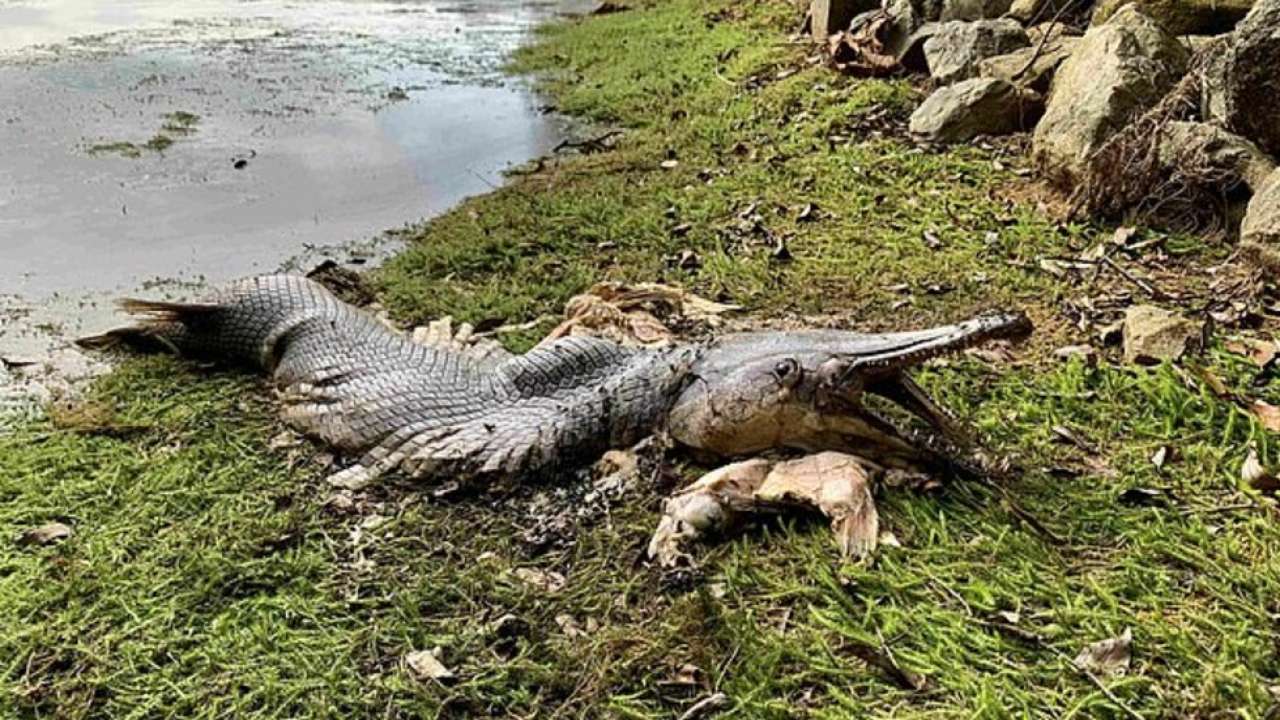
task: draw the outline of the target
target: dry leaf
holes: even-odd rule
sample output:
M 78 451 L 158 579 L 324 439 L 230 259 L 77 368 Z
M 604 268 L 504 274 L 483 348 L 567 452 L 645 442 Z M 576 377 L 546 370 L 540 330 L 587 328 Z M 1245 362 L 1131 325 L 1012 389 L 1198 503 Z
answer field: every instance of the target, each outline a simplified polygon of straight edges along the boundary
M 563 575 L 555 571 L 545 571 L 535 568 L 518 568 L 513 572 L 516 578 L 529 585 L 550 594 L 560 591 L 565 586 L 566 580 Z
M 270 439 L 268 443 L 268 448 L 272 450 L 279 450 L 297 447 L 303 444 L 304 440 L 303 436 L 288 429 L 277 434 Z
M 1055 425 L 1051 429 L 1054 434 L 1058 436 L 1061 440 L 1073 445 L 1085 452 L 1095 455 L 1099 454 L 1099 449 L 1073 429 L 1063 425 Z
M 1166 491 L 1142 487 L 1132 487 L 1124 491 L 1117 496 L 1117 500 L 1124 505 L 1145 507 L 1158 506 L 1164 506 L 1168 504 Z
M 1252 487 L 1262 492 L 1275 492 L 1280 489 L 1280 481 L 1275 474 L 1266 469 L 1259 460 L 1255 447 L 1250 446 L 1247 456 L 1241 468 L 1241 477 L 1243 481 Z
M 1096 476 L 1103 478 L 1113 478 L 1118 476 L 1118 471 L 1106 460 L 1101 455 L 1089 454 L 1084 457 L 1082 462 L 1088 472 Z
M 879 11 L 860 24 L 856 24 L 850 30 L 831 35 L 826 48 L 832 66 L 840 72 L 858 77 L 878 77 L 891 74 L 899 68 L 897 57 L 886 49 L 885 40 L 892 29 L 892 20 L 888 13 Z
M 706 674 L 701 668 L 696 665 L 689 663 L 684 663 L 678 668 L 670 679 L 660 681 L 661 685 L 673 687 L 704 687 L 708 685 Z
M 350 491 L 343 490 L 339 490 L 327 498 L 323 504 L 324 508 L 340 514 L 352 513 L 357 510 L 355 498 Z
M 546 344 L 561 337 L 572 335 L 590 335 L 604 337 L 626 345 L 657 345 L 669 343 L 674 334 L 658 317 L 691 320 L 713 326 L 719 325 L 723 314 L 740 309 L 739 306 L 714 302 L 675 287 L 654 283 L 627 285 L 616 282 L 601 282 L 591 287 L 587 293 L 575 296 L 566 303 L 565 320 L 548 334 L 540 344 Z
M 1083 648 L 1073 661 L 1076 667 L 1084 671 L 1103 676 L 1122 675 L 1129 669 L 1131 658 L 1132 632 L 1127 627 L 1121 635 L 1090 644 Z
M 62 523 L 55 522 L 27 531 L 19 540 L 19 545 L 49 545 L 69 538 L 74 534 L 72 528 Z
M 1170 450 L 1168 446 L 1162 445 L 1154 452 L 1150 460 L 1157 470 L 1162 470 L 1168 459 Z
M 1053 352 L 1054 357 L 1061 360 L 1068 360 L 1072 358 L 1079 358 L 1088 365 L 1092 366 L 1096 364 L 1098 356 L 1097 350 L 1090 345 L 1084 344 L 1070 345 L 1059 348 Z
M 0 357 L 0 364 L 9 369 L 14 369 L 34 366 L 40 362 L 35 357 L 17 356 L 9 355 Z
M 1251 411 L 1258 419 L 1264 428 L 1272 432 L 1280 432 L 1280 407 L 1275 406 L 1261 400 L 1254 400 L 1250 406 Z
M 1124 359 L 1126 363 L 1134 364 L 1154 365 L 1166 360 L 1177 361 L 1190 352 L 1198 352 L 1205 347 L 1210 326 L 1202 320 L 1193 320 L 1185 317 L 1177 311 L 1151 305 L 1136 305 L 1126 308 L 1123 329 Z
M 1113 234 L 1111 241 L 1115 246 L 1123 247 L 1127 245 L 1133 240 L 1137 233 L 1135 227 L 1125 226 L 1120 226 Z
M 1230 352 L 1247 357 L 1260 367 L 1270 364 L 1276 357 L 1278 348 L 1275 341 L 1250 338 L 1243 338 L 1226 341 L 1223 346 Z
M 555 616 L 554 620 L 556 624 L 565 635 L 570 638 L 584 637 L 586 634 L 582 629 L 573 616 L 566 613 L 562 613 Z
M 1004 365 L 1012 363 L 1016 360 L 1011 344 L 1003 341 L 996 341 L 983 348 L 971 348 L 965 351 L 964 354 L 994 365 Z
M 438 657 L 442 651 L 439 646 L 430 651 L 415 651 L 406 655 L 404 659 L 406 665 L 413 675 L 419 680 L 446 680 L 454 677 L 454 673 L 443 664 Z

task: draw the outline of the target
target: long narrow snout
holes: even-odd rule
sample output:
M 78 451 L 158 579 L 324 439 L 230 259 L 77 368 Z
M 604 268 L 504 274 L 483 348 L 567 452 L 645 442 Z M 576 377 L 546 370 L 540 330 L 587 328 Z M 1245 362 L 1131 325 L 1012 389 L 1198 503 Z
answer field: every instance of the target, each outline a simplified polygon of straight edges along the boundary
M 907 370 L 935 357 L 958 352 L 990 341 L 1026 337 L 1033 329 L 1030 321 L 1023 313 L 988 313 L 958 323 L 918 331 L 880 335 L 872 348 L 869 343 L 855 341 L 856 350 L 840 360 L 841 370 L 832 380 L 831 393 L 848 398 L 867 393 L 883 397 L 925 421 L 951 445 L 966 446 L 974 440 L 971 431 L 943 406 L 938 404 L 912 379 Z
M 670 435 L 685 445 L 724 455 L 740 455 L 781 446 L 806 450 L 844 450 L 871 456 L 906 458 L 931 454 L 905 433 L 864 403 L 866 394 L 884 397 L 925 421 L 952 446 L 967 445 L 968 434 L 961 423 L 937 404 L 910 378 L 908 371 L 933 357 L 953 353 L 991 340 L 1016 338 L 1030 333 L 1032 323 L 1021 313 L 991 313 L 953 324 L 909 332 L 872 334 L 835 330 L 752 333 L 722 338 L 709 345 L 691 370 L 691 381 L 669 413 Z
M 1027 336 L 1033 330 L 1030 320 L 1023 313 L 988 313 L 962 322 L 917 331 L 881 334 L 867 334 L 849 333 L 848 351 L 840 354 L 848 363 L 851 370 L 873 370 L 880 367 L 899 368 L 917 365 L 930 358 L 959 351 L 998 339 L 1014 339 Z

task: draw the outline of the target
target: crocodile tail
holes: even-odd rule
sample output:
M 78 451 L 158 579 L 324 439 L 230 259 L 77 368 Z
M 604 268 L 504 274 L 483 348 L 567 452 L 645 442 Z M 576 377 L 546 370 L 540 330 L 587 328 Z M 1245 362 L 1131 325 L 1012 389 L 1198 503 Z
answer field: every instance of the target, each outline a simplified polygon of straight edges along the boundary
M 166 322 L 185 322 L 193 318 L 206 316 L 221 309 L 222 305 L 205 303 L 180 303 L 148 300 L 132 298 L 124 298 L 118 301 L 119 307 L 132 315 L 146 316 L 144 323 L 153 321 Z
M 122 347 L 147 352 L 170 352 L 177 353 L 179 349 L 175 341 L 184 331 L 186 325 L 193 320 L 207 316 L 220 309 L 219 305 L 203 303 L 181 303 L 125 298 L 118 301 L 118 306 L 130 314 L 142 317 L 140 322 L 132 326 L 114 329 L 102 334 L 80 338 L 75 341 L 78 346 L 92 350 L 113 349 Z

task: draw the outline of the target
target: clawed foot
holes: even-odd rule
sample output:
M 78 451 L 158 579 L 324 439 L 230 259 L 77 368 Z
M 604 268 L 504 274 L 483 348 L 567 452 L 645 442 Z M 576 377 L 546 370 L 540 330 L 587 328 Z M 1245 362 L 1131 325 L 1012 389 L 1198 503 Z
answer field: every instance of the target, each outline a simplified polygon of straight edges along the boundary
M 665 567 L 672 567 L 689 559 L 683 549 L 686 543 L 727 527 L 745 515 L 797 507 L 817 509 L 829 518 L 840 549 L 846 557 L 859 558 L 869 555 L 876 548 L 879 532 L 879 519 L 871 493 L 869 465 L 855 456 L 837 452 L 824 452 L 786 461 L 753 459 L 724 466 L 707 474 L 666 501 L 663 515 L 649 545 L 648 555 Z

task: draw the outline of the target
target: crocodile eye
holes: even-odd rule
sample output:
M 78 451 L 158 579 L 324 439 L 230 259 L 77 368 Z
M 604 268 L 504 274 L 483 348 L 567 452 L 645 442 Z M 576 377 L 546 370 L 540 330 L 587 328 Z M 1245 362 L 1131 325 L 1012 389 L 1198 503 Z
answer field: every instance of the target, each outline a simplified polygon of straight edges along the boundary
M 778 362 L 773 369 L 773 374 L 778 381 L 787 386 L 791 386 L 799 379 L 801 372 L 801 368 L 796 360 L 789 358 Z

